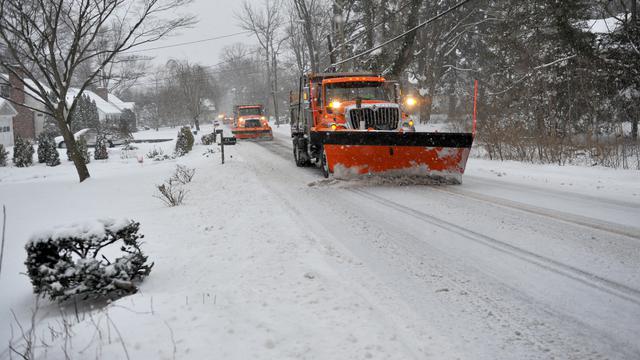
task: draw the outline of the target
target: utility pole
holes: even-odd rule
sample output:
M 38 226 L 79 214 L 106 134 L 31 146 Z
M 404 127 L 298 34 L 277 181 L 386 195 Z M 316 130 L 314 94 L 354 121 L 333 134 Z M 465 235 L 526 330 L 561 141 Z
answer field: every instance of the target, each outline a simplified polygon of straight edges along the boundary
M 339 51 L 340 55 L 340 59 L 343 60 L 347 58 L 347 53 L 344 26 L 345 21 L 344 14 L 345 0 L 334 0 L 333 7 L 333 31 L 335 36 L 336 42 L 336 47 Z M 349 62 L 345 62 L 336 69 L 336 71 L 344 69 L 350 69 Z M 333 60 L 332 64 L 336 62 Z
M 328 48 L 329 52 L 331 67 L 331 71 L 336 71 L 334 66 L 333 66 L 337 61 L 334 47 L 331 39 L 331 35 L 329 34 L 328 33 L 327 38 Z

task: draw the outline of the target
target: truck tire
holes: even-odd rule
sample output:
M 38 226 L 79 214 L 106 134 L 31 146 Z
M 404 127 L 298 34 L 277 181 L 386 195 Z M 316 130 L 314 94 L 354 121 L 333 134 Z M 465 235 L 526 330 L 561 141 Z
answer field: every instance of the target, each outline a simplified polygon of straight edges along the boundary
M 309 165 L 309 157 L 306 151 L 306 140 L 297 138 L 293 140 L 293 153 L 295 162 L 298 167 L 304 167 Z
M 324 178 L 328 178 L 330 173 L 329 169 L 329 165 L 328 165 L 326 152 L 323 147 L 322 152 L 320 158 L 320 165 L 322 173 L 324 177 Z

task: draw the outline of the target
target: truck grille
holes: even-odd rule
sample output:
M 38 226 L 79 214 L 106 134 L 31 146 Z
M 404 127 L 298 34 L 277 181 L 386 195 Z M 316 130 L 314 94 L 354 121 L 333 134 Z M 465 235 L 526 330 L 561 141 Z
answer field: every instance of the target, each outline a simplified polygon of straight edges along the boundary
M 360 129 L 360 122 L 364 120 L 366 129 L 372 128 L 376 130 L 394 130 L 398 127 L 399 119 L 399 108 L 393 107 L 379 107 L 375 108 L 370 107 L 351 109 L 349 113 L 352 128 L 356 129 Z

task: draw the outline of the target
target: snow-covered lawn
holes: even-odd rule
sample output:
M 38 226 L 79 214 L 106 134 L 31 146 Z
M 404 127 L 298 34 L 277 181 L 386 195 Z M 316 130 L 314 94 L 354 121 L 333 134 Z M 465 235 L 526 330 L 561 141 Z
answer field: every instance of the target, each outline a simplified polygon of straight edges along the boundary
M 51 168 L 39 164 L 29 168 L 0 168 L 0 204 L 7 205 L 7 240 L 0 278 L 0 359 L 9 359 L 8 342 L 19 338 L 17 322 L 29 329 L 34 300 L 28 278 L 24 275 L 25 243 L 33 232 L 85 219 L 125 217 L 139 221 L 146 240 L 143 249 L 155 266 L 138 293 L 92 310 L 81 307 L 77 316 L 74 304 L 65 304 L 63 309 L 42 299 L 36 316 L 37 336 L 53 346 L 37 349 L 38 358 L 63 358 L 66 350 L 71 358 L 192 359 L 347 359 L 368 358 L 419 359 L 429 355 L 435 358 L 475 358 L 456 346 L 465 340 L 435 330 L 440 318 L 465 319 L 462 313 L 436 314 L 443 305 L 437 299 L 427 313 L 434 316 L 434 323 L 414 323 L 417 315 L 407 304 L 419 301 L 380 290 L 384 272 L 403 274 L 395 269 L 378 268 L 370 273 L 367 263 L 344 245 L 357 240 L 346 237 L 337 242 L 338 228 L 325 233 L 323 219 L 300 223 L 304 216 L 281 189 L 264 183 L 261 176 L 273 176 L 274 184 L 287 187 L 276 179 L 290 177 L 292 195 L 321 180 L 318 169 L 298 169 L 252 142 L 225 148 L 226 164 L 221 166 L 219 153 L 205 155 L 208 149 L 218 150 L 217 146 L 197 146 L 185 157 L 157 162 L 137 159 L 156 146 L 171 154 L 175 141 L 155 144 L 141 143 L 125 157 L 119 148 L 110 150 L 110 160 L 90 162 L 91 178 L 79 185 L 71 164 L 62 155 L 63 165 Z M 640 172 L 596 168 L 562 167 L 470 159 L 465 184 L 454 189 L 537 206 L 535 191 L 582 196 L 588 201 L 593 197 L 640 205 Z M 170 176 L 178 163 L 197 170 L 183 206 L 167 208 L 154 196 L 155 186 Z M 138 139 L 175 138 L 178 128 L 136 133 Z M 71 324 L 71 342 L 66 345 L 62 334 L 52 341 L 51 329 L 62 331 L 61 312 Z M 560 201 L 549 208 L 588 217 L 590 211 L 566 206 Z M 277 142 L 288 143 L 288 125 L 273 126 Z M 623 214 L 617 222 L 631 226 L 637 214 Z M 476 358 L 509 358 L 483 349 Z M 365 233 L 373 245 L 385 238 L 383 233 Z M 353 216 L 337 202 L 333 216 Z M 399 251 L 396 245 L 380 244 L 380 251 Z M 471 328 L 483 328 L 482 323 L 471 323 Z M 272 161 L 258 163 L 262 157 Z M 532 191 L 517 191 L 524 186 Z M 195 138 L 212 130 L 207 128 Z M 519 354 L 528 354 L 524 346 Z
M 8 216 L 7 241 L 0 283 L 3 294 L 0 301 L 0 341 L 3 351 L 0 358 L 9 358 L 6 348 L 12 336 L 17 341 L 17 324 L 10 311 L 15 311 L 21 324 L 29 329 L 29 318 L 34 302 L 28 278 L 22 274 L 25 255 L 23 245 L 32 233 L 61 224 L 102 217 L 127 217 L 141 222 L 145 240 L 144 249 L 155 265 L 150 277 L 142 284 L 140 293 L 124 298 L 93 314 L 101 333 L 87 315 L 80 314 L 80 323 L 73 326 L 73 345 L 67 349 L 74 358 L 125 358 L 125 351 L 132 358 L 211 358 L 299 358 L 348 358 L 363 357 L 380 352 L 402 358 L 403 344 L 393 339 L 393 332 L 380 319 L 385 315 L 365 299 L 355 286 L 342 280 L 327 262 L 329 249 L 300 233 L 292 217 L 256 179 L 245 160 L 235 155 L 234 147 L 226 148 L 227 164 L 221 166 L 219 156 L 204 157 L 206 147 L 197 145 L 188 156 L 174 160 L 138 163 L 135 157 L 123 160 L 113 154 L 109 161 L 90 163 L 91 179 L 79 185 L 69 163 L 53 168 L 38 166 L 26 169 L 6 168 L 0 175 L 0 202 L 6 204 Z M 154 185 L 169 177 L 177 163 L 198 169 L 184 205 L 168 209 L 154 197 Z M 38 337 L 46 330 L 46 340 L 50 342 L 49 325 L 57 329 L 61 317 L 59 307 L 42 300 L 37 315 Z M 61 358 L 63 341 L 59 339 L 52 348 L 38 350 L 39 357 Z M 122 346 L 117 330 L 125 340 L 126 351 Z M 77 322 L 74 314 L 68 316 L 69 321 Z M 162 144 L 168 150 L 172 144 Z M 68 304 L 65 312 L 72 313 Z

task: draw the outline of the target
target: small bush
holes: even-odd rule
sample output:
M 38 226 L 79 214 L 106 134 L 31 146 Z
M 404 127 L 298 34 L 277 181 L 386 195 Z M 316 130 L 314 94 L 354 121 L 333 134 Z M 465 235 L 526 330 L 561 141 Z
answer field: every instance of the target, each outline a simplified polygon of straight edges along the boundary
M 33 161 L 34 149 L 32 144 L 26 139 L 20 138 L 22 137 L 17 137 L 14 147 L 13 160 L 15 166 L 20 167 L 27 167 L 32 165 Z
M 183 165 L 177 165 L 175 172 L 170 179 L 170 181 L 179 183 L 184 185 L 191 182 L 195 174 L 195 168 L 189 168 Z
M 122 148 L 122 150 L 129 151 L 136 150 L 139 148 L 134 145 L 133 146 L 130 139 L 126 139 Z
M 160 185 L 156 185 L 158 192 L 153 196 L 164 202 L 166 206 L 172 207 L 181 205 L 187 192 L 175 182 L 170 180 Z
M 47 132 L 42 132 L 38 137 L 38 147 L 37 154 L 39 163 L 45 163 L 49 166 L 56 166 L 60 164 L 59 156 L 53 135 L 53 133 Z
M 177 138 L 176 144 L 175 151 L 176 156 L 184 156 L 192 150 L 194 142 L 194 137 L 192 132 L 189 127 L 182 127 L 179 132 Z
M 4 145 L 0 144 L 0 167 L 4 167 L 7 166 L 8 153 L 9 152 L 5 150 Z
M 50 150 L 50 154 L 46 163 L 47 166 L 51 166 L 52 167 L 57 166 L 61 164 L 59 154 L 55 146 L 55 143 L 51 143 L 53 144 L 53 146 Z
M 38 147 L 37 152 L 38 162 L 41 163 L 46 163 L 48 158 L 48 154 L 47 152 L 48 148 L 48 145 L 51 141 L 52 139 L 53 138 L 46 133 L 44 132 L 37 136 Z
M 148 258 L 142 253 L 140 240 L 145 236 L 138 234 L 140 223 L 129 220 L 118 220 L 107 219 L 57 228 L 50 231 L 34 235 L 25 247 L 27 252 L 27 272 L 36 294 L 48 297 L 53 300 L 64 300 L 74 296 L 81 296 L 85 298 L 117 298 L 137 291 L 136 283 L 149 275 L 153 265 L 147 263 Z M 109 259 L 102 250 L 119 248 L 122 252 L 120 257 Z
M 99 134 L 96 139 L 96 143 L 94 153 L 94 159 L 97 160 L 105 160 L 109 158 L 107 142 L 106 136 L 103 134 Z
M 202 144 L 205 145 L 211 145 L 215 143 L 216 141 L 216 134 L 214 133 L 210 133 L 212 134 L 203 135 L 201 138 Z
M 163 149 L 154 147 L 154 148 L 149 151 L 145 156 L 149 159 L 153 160 L 154 161 L 160 161 L 173 159 L 174 157 L 170 155 L 164 153 Z

